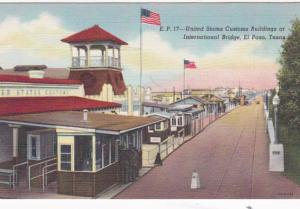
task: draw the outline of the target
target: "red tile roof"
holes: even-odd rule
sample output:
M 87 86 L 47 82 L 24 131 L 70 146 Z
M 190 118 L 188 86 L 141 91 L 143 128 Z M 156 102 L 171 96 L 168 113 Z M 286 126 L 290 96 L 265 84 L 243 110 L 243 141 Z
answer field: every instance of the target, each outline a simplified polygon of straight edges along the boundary
M 31 83 L 50 84 L 80 84 L 82 83 L 78 80 L 61 79 L 47 78 L 31 78 L 27 76 L 14 75 L 0 74 L 0 82 L 10 82 L 27 83 Z
M 50 112 L 59 111 L 74 111 L 86 109 L 90 110 L 94 109 L 98 109 L 117 108 L 122 106 L 119 103 L 101 101 L 83 98 L 79 97 L 70 96 L 68 97 L 6 97 L 0 98 L 0 116 L 15 115 L 21 114 L 36 113 Z
M 62 42 L 71 43 L 89 42 L 100 41 L 111 41 L 120 45 L 127 45 L 127 43 L 115 36 L 101 28 L 97 25 L 92 26 L 94 27 L 89 28 L 74 34 L 67 37 L 61 40 Z

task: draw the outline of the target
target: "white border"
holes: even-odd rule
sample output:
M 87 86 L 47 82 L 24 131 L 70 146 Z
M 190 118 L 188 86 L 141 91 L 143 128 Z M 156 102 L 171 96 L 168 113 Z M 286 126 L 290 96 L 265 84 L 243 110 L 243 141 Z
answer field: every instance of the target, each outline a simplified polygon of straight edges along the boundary
M 246 199 L 232 200 L 206 200 L 200 199 L 202 200 L 99 200 L 95 201 L 89 200 L 19 200 L 0 200 L 1 208 L 6 209 L 49 209 L 56 208 L 54 209 L 69 208 L 76 209 L 80 208 L 99 209 L 177 209 L 246 209 L 248 205 L 255 209 L 281 209 L 285 208 L 292 209 L 296 209 L 300 208 L 300 200 L 250 200 Z M 45 3 L 115 3 L 120 2 L 125 3 L 130 1 L 122 0 L 101 1 L 97 0 L 93 1 L 89 0 L 85 1 L 79 0 L 65 0 L 61 1 L 53 0 L 48 0 L 47 2 L 39 0 L 11 0 L 7 1 L 0 0 L 0 3 L 38 3 L 36 2 Z M 155 2 L 169 3 L 176 2 L 189 3 L 204 2 L 208 3 L 239 2 L 245 3 L 268 2 L 276 3 L 278 2 L 287 3 L 286 1 L 280 0 L 247 0 L 225 0 L 221 1 L 213 0 L 199 1 L 177 0 L 159 0 Z M 145 0 L 141 1 L 137 0 L 131 0 L 130 3 L 134 3 L 154 2 L 154 0 Z M 300 0 L 288 0 L 289 3 L 300 2 Z

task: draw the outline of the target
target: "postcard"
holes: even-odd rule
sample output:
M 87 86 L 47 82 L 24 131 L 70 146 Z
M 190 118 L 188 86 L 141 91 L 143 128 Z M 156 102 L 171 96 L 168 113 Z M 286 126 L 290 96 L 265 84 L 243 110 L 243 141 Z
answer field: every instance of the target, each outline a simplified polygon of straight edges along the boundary
M 258 199 L 300 199 L 300 3 L 240 2 L 89 2 L 44 3 L 40 2 L 32 3 L 0 3 L 0 198 L 11 199 L 211 199 L 237 199 L 241 200 Z M 244 204 L 244 208 L 251 209 L 255 206 Z

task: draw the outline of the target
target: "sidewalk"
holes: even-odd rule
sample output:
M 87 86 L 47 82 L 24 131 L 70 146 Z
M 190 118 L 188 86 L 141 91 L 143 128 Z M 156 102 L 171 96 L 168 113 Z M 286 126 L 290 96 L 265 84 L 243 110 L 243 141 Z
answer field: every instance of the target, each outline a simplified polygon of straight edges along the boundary
M 127 184 L 117 184 L 110 188 L 105 192 L 98 195 L 97 195 L 96 199 L 111 199 L 127 188 L 135 182 L 131 182 Z M 137 178 L 137 181 L 149 172 L 152 168 L 141 168 L 139 172 L 139 178 Z
M 112 187 L 107 191 L 97 196 L 98 199 L 111 199 L 117 196 L 124 191 L 129 188 L 137 182 L 133 182 L 123 185 L 119 184 Z M 199 134 L 207 127 L 215 121 L 216 121 L 221 118 L 225 115 L 229 113 L 235 109 L 233 109 L 225 113 L 219 115 L 219 117 L 212 116 L 210 121 L 208 115 L 205 119 L 204 117 L 204 125 L 202 129 Z M 156 168 L 156 166 L 152 167 L 145 167 L 140 170 L 139 179 L 138 177 L 137 181 L 142 180 L 143 176 L 149 173 L 151 170 Z M 164 158 L 165 159 L 166 159 L 179 148 L 187 142 L 193 138 L 197 136 L 198 135 L 194 136 L 187 136 L 183 143 L 176 147 L 177 148 L 173 150 L 175 151 L 170 152 L 169 155 Z
M 243 198 L 300 198 L 300 187 L 296 184 L 288 179 L 280 173 L 269 172 L 268 167 L 268 140 L 265 131 L 265 123 L 262 106 L 254 104 L 247 106 L 243 106 L 233 111 L 211 124 L 200 134 L 195 137 L 167 158 L 164 162 L 163 166 L 158 166 L 153 169 L 146 175 L 119 194 L 114 198 L 121 199 L 141 199 L 155 198 L 159 199 L 178 198 L 198 199 Z M 200 174 L 201 188 L 197 190 L 191 190 L 190 186 L 192 174 L 195 170 Z

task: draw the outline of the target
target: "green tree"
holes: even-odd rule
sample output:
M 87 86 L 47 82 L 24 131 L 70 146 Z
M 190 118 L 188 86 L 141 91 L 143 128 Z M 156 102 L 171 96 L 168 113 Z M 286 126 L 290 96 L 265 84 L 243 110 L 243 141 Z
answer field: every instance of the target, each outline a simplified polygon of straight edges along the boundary
M 281 68 L 277 76 L 280 86 L 279 95 L 281 100 L 279 108 L 279 114 L 281 122 L 287 124 L 289 128 L 294 129 L 300 129 L 300 22 L 298 18 L 292 21 L 292 26 L 290 30 L 290 33 L 287 37 L 282 46 L 282 50 L 280 60 Z

